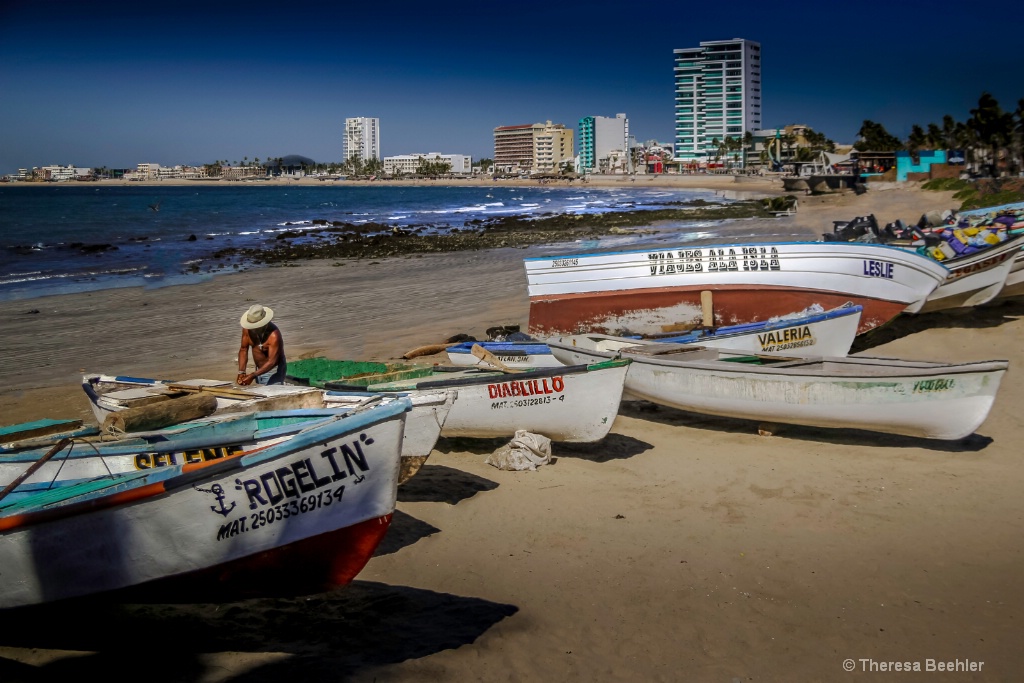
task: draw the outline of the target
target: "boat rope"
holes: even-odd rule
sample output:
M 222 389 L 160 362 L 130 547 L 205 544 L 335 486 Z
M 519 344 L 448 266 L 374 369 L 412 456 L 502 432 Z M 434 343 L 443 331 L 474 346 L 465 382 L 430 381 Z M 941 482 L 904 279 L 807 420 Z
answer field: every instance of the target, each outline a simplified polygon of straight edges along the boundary
M 15 489 L 41 467 L 58 453 L 72 443 L 72 439 L 68 438 L 63 438 L 56 444 L 45 454 L 36 461 L 31 464 L 25 471 L 6 486 L 0 493 L 0 501 Z
M 75 444 L 80 443 L 85 446 L 91 447 L 95 454 L 106 470 L 108 478 L 113 478 L 113 474 L 106 462 L 105 458 L 103 458 L 95 444 L 89 441 L 71 439 L 71 446 L 68 450 L 66 455 L 62 458 L 58 467 L 57 471 L 49 483 L 47 490 L 52 489 L 59 476 L 64 464 L 68 461 L 74 449 Z

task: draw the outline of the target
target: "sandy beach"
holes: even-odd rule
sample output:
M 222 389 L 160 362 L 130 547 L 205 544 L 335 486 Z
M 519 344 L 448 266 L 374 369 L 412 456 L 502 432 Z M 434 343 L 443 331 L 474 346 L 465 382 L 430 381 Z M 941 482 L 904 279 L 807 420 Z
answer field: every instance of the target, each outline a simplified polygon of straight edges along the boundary
M 381 548 L 352 585 L 324 595 L 220 604 L 54 606 L 30 610 L 0 634 L 0 681 L 42 681 L 88 676 L 117 681 L 138 664 L 155 681 L 581 681 L 820 681 L 871 680 L 1013 681 L 1024 671 L 1024 653 L 1019 646 L 1024 590 L 1017 579 L 1024 559 L 1024 473 L 1015 442 L 1021 432 L 1023 303 L 900 320 L 861 344 L 865 355 L 952 361 L 1009 358 L 1011 366 L 987 422 L 964 442 L 937 442 L 859 432 L 790 427 L 769 438 L 745 421 L 705 417 L 639 402 L 624 402 L 611 434 L 596 445 L 554 447 L 555 462 L 531 473 L 502 472 L 483 463 L 501 441 L 442 439 L 423 470 L 400 490 L 396 518 Z M 92 419 L 78 382 L 85 371 L 154 376 L 235 378 L 240 314 L 253 302 L 274 306 L 290 359 L 316 355 L 383 360 L 461 332 L 480 337 L 493 324 L 527 324 L 528 303 L 522 258 L 538 252 L 532 247 L 261 268 L 185 286 L 116 289 L 0 303 L 11 359 L 0 367 L 0 422 L 7 424 L 47 417 Z M 881 223 L 957 206 L 950 194 L 880 186 L 865 193 L 800 198 L 797 214 L 757 224 L 768 234 L 815 238 L 838 221 L 873 212 Z M 781 190 L 773 179 L 728 180 L 693 187 L 773 193 Z M 892 662 L 928 664 L 973 662 L 968 672 L 892 673 Z

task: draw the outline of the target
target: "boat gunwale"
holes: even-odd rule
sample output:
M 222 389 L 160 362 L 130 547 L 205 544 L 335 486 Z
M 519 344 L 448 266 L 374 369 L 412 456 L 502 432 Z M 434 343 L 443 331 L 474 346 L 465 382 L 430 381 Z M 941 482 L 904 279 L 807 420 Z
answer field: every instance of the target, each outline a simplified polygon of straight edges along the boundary
M 33 504 L 33 495 L 0 507 L 0 535 L 23 528 L 72 516 L 116 507 L 128 503 L 135 503 L 164 494 L 168 495 L 201 481 L 221 476 L 229 472 L 263 464 L 305 450 L 317 442 L 339 438 L 345 434 L 371 428 L 408 412 L 411 408 L 411 401 L 405 397 L 393 403 L 375 405 L 374 409 L 352 415 L 338 417 L 283 442 L 250 450 L 233 457 L 185 465 L 179 465 L 117 475 L 109 480 L 111 490 L 103 493 L 89 492 L 78 494 L 74 490 L 82 486 L 74 484 L 52 490 L 64 494 L 38 507 Z M 134 483 L 139 478 L 153 480 L 136 486 L 121 486 Z M 85 496 L 82 500 L 63 504 L 62 501 L 75 498 L 80 495 Z M 82 483 L 89 484 L 107 478 L 102 477 Z
M 828 245 L 830 247 L 837 247 L 841 250 L 864 248 L 869 250 L 882 249 L 902 255 L 913 255 L 905 260 L 908 265 L 916 263 L 918 259 L 946 271 L 949 269 L 941 263 L 918 253 L 914 249 L 874 242 L 838 242 L 810 241 L 789 241 L 787 242 L 761 242 L 706 244 L 694 244 L 689 246 L 669 247 L 661 247 L 650 249 L 626 250 L 603 252 L 576 253 L 537 257 L 527 257 L 523 259 L 528 275 L 532 274 L 528 264 L 544 261 L 604 257 L 699 249 L 740 248 L 751 247 Z M 561 272 L 577 270 L 585 266 L 577 266 L 556 269 Z M 833 256 L 830 254 L 817 254 L 812 256 L 818 258 Z M 843 258 L 854 258 L 855 256 L 843 254 Z M 798 251 L 791 256 L 802 257 Z M 608 267 L 596 264 L 591 267 Z M 533 274 L 541 271 L 533 269 Z M 645 265 L 648 261 L 639 261 Z M 922 272 L 929 269 L 921 268 Z
M 622 348 L 616 351 L 601 351 L 553 342 L 553 347 L 573 352 L 605 358 L 625 357 L 640 365 L 647 364 L 710 372 L 722 372 L 732 374 L 752 374 L 799 377 L 826 377 L 842 381 L 913 378 L 952 374 L 956 375 L 998 372 L 1005 372 L 1009 366 L 1009 360 L 990 360 L 961 363 L 946 363 L 931 361 L 909 361 L 901 359 L 878 357 L 832 357 L 812 356 L 791 359 L 792 365 L 786 366 L 784 361 L 770 365 L 756 365 L 731 362 L 720 357 L 712 358 L 674 359 L 662 356 L 654 357 L 643 354 L 631 353 Z M 838 376 L 833 372 L 826 372 L 823 366 L 826 362 L 853 367 L 872 367 L 881 369 L 880 373 L 846 374 Z M 678 352 L 690 353 L 703 351 L 731 353 L 728 349 L 713 349 L 694 345 L 693 349 Z M 736 351 L 737 355 L 746 357 L 758 355 Z M 813 364 L 822 366 L 816 369 L 798 366 Z

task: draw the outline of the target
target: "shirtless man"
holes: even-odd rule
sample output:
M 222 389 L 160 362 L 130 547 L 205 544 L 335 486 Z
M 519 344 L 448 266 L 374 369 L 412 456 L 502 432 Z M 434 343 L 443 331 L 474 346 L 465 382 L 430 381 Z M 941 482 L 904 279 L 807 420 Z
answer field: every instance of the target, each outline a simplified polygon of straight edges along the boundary
M 240 385 L 250 385 L 255 381 L 260 384 L 284 384 L 286 372 L 286 361 L 282 336 L 278 327 L 271 322 L 274 314 L 272 309 L 255 303 L 240 319 L 242 328 L 241 346 L 238 356 L 238 374 L 236 382 Z M 256 369 L 250 374 L 246 373 L 250 347 Z

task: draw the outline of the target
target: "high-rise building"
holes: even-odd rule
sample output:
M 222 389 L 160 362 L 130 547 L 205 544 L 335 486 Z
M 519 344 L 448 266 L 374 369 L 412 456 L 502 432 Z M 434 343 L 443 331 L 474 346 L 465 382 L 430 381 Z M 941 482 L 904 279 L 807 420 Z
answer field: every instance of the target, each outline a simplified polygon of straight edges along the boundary
M 494 129 L 494 170 L 498 173 L 553 173 L 559 171 L 564 163 L 573 161 L 574 153 L 574 135 L 572 129 L 568 129 L 562 124 L 555 124 L 548 121 L 543 124 L 539 123 L 513 126 L 502 126 Z
M 363 162 L 367 162 L 371 159 L 381 159 L 380 146 L 380 131 L 379 118 L 355 117 L 357 118 L 346 118 L 343 143 L 344 160 L 348 160 L 354 156 Z
M 620 156 L 625 155 L 629 147 L 629 124 L 625 114 L 619 113 L 614 118 L 601 116 L 590 116 L 582 118 L 579 122 L 579 141 L 580 169 L 582 173 L 592 172 L 602 168 L 601 160 L 606 160 L 610 157 L 613 151 L 618 150 Z M 609 167 L 606 161 L 604 167 Z
M 700 162 L 716 155 L 718 145 L 728 137 L 742 138 L 745 131 L 761 130 L 761 44 L 749 40 L 737 38 L 730 40 L 701 42 L 698 48 L 674 49 L 675 109 L 675 160 L 686 162 Z

